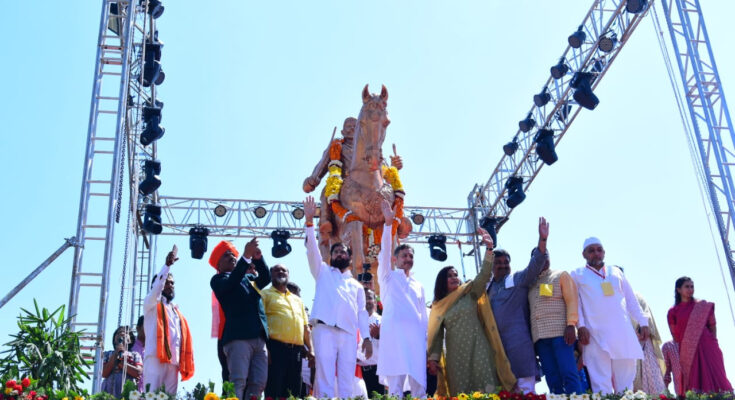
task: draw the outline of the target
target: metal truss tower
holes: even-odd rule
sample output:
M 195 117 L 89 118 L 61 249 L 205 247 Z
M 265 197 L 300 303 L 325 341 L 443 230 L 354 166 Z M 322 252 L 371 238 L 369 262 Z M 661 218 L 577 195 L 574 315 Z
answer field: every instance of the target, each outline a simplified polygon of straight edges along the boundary
M 704 184 L 721 238 L 734 288 L 735 286 L 735 262 L 733 258 L 735 223 L 735 186 L 733 182 L 733 162 L 735 162 L 735 133 L 707 32 L 699 0 L 661 0 L 680 76 L 681 86 L 679 95 L 685 99 L 691 121 L 685 128 L 694 135 L 701 169 L 697 172 L 705 179 Z
M 137 240 L 137 216 L 133 218 L 138 203 L 137 184 L 141 159 L 154 157 L 155 150 L 147 150 L 138 144 L 143 104 L 154 98 L 154 89 L 142 87 L 142 64 L 145 48 L 145 40 L 154 32 L 153 19 L 147 16 L 145 6 L 136 1 L 119 1 L 103 0 L 102 4 L 90 114 L 76 234 L 77 240 L 73 262 L 69 302 L 69 310 L 73 329 L 86 332 L 82 337 L 82 350 L 94 355 L 85 357 L 93 362 L 92 391 L 98 393 L 101 382 L 101 363 L 105 337 L 112 264 L 115 245 L 114 226 L 120 222 L 124 203 L 123 194 L 126 183 L 131 187 L 123 230 L 126 236 L 123 272 L 127 263 L 128 242 L 132 233 Z M 125 161 L 127 157 L 129 182 L 125 182 Z M 121 281 L 124 286 L 127 279 L 124 271 Z M 121 295 L 120 318 L 124 300 Z
M 534 104 L 527 113 L 536 123 L 536 127 L 553 130 L 553 140 L 556 147 L 582 108 L 573 98 L 574 90 L 571 85 L 577 73 L 586 73 L 591 79 L 591 90 L 595 89 L 648 10 L 646 6 L 640 12 L 632 13 L 626 11 L 627 0 L 595 0 L 578 29 L 585 34 L 577 49 L 570 45 L 566 48 L 559 59 L 549 65 L 558 62 L 567 67 L 558 80 L 550 76 L 540 88 L 540 96 L 547 92 L 549 101 L 542 105 Z M 498 229 L 507 221 L 512 209 L 504 201 L 507 192 L 506 183 L 512 177 L 522 178 L 523 182 L 522 188 L 525 193 L 545 163 L 535 155 L 537 130 L 531 129 L 526 132 L 519 129 L 512 138 L 518 146 L 516 151 L 509 155 L 504 154 L 486 183 L 482 185 L 476 185 L 468 195 L 468 206 L 471 211 L 470 219 L 476 226 L 484 216 L 494 219 Z M 479 244 L 474 241 L 474 255 L 476 265 L 481 265 Z M 605 48 L 604 43 L 612 46 Z

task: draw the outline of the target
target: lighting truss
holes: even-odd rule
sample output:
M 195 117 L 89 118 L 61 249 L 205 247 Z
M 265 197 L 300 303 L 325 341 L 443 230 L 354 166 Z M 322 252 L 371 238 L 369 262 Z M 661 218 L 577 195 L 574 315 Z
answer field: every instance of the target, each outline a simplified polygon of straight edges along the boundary
M 290 231 L 292 240 L 304 238 L 304 221 L 294 218 L 292 211 L 303 206 L 302 202 L 176 197 L 162 196 L 159 200 L 162 207 L 163 231 L 162 235 L 173 235 L 188 236 L 190 227 L 200 225 L 209 228 L 209 237 L 230 237 L 234 238 L 269 237 L 272 230 L 283 229 Z M 401 243 L 425 244 L 428 237 L 435 234 L 446 235 L 448 243 L 470 244 L 474 239 L 472 224 L 469 223 L 470 210 L 463 208 L 453 208 L 404 206 L 404 215 L 420 214 L 425 217 L 422 225 L 413 224 L 413 231 Z M 216 216 L 214 209 L 219 206 L 223 206 L 228 210 L 223 217 Z M 258 207 L 263 207 L 267 214 L 262 218 L 255 217 L 254 210 Z
M 625 11 L 626 0 L 599 0 L 594 2 L 585 17 L 581 26 L 587 38 L 577 50 L 568 45 L 562 54 L 562 60 L 571 70 L 559 79 L 548 78 L 542 88 L 546 88 L 551 98 L 548 103 L 540 107 L 533 104 L 529 111 L 520 115 L 530 114 L 538 126 L 554 130 L 554 143 L 556 147 L 582 108 L 573 98 L 574 89 L 569 86 L 575 72 L 585 72 L 593 74 L 592 90 L 596 88 L 612 63 L 649 9 L 637 14 L 632 14 Z M 519 146 L 517 151 L 510 155 L 504 154 L 485 185 L 476 185 L 468 196 L 468 205 L 472 214 L 471 219 L 476 225 L 483 216 L 490 216 L 499 219 L 498 231 L 513 210 L 503 201 L 506 196 L 505 184 L 508 178 L 515 176 L 523 178 L 523 191 L 527 194 L 529 187 L 536 177 L 544 163 L 535 155 L 534 130 L 525 133 L 518 129 L 515 134 Z M 612 50 L 606 53 L 598 50 L 598 38 L 613 33 L 617 36 L 618 42 Z M 475 265 L 481 265 L 479 244 L 474 242 Z M 557 59 L 548 60 L 550 66 L 556 63 Z

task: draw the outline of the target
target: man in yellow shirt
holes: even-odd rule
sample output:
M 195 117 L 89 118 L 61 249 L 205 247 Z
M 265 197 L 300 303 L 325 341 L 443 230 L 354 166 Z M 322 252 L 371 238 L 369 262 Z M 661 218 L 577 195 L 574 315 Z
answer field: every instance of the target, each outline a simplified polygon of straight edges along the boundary
M 299 297 L 287 289 L 289 270 L 283 265 L 279 264 L 271 267 L 272 286 L 261 291 L 269 328 L 269 337 L 267 344 L 270 360 L 268 368 L 268 378 L 265 391 L 265 397 L 278 398 L 285 398 L 292 395 L 299 397 L 301 390 L 302 351 L 311 349 L 311 342 L 307 316 L 303 303 Z

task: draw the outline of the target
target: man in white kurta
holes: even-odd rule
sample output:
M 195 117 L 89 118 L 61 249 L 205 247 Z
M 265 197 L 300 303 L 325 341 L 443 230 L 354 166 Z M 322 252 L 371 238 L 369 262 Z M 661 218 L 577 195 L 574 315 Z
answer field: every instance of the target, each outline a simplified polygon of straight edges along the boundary
M 587 260 L 587 265 L 570 273 L 577 286 L 579 295 L 579 340 L 584 345 L 583 360 L 588 370 L 593 392 L 600 392 L 604 394 L 619 393 L 632 388 L 636 372 L 636 360 L 644 358 L 640 343 L 634 331 L 630 329 L 630 316 L 641 326 L 641 335 L 647 340 L 649 333 L 648 320 L 642 312 L 631 287 L 619 267 L 604 265 L 604 250 L 599 239 L 592 237 L 585 240 L 583 247 L 583 257 Z
M 426 389 L 426 353 L 428 320 L 426 309 L 424 289 L 421 283 L 416 280 L 411 272 L 414 253 L 412 248 L 407 246 L 399 246 L 392 258 L 392 226 L 394 222 L 394 213 L 388 202 L 384 201 L 382 207 L 385 220 L 381 242 L 381 248 L 378 258 L 378 276 L 383 306 L 377 373 L 381 382 L 388 387 L 389 395 L 402 397 L 405 385 L 410 388 L 412 397 L 424 397 Z
M 312 196 L 308 196 L 304 203 L 304 208 L 306 223 L 306 250 L 310 271 L 316 281 L 315 296 L 310 320 L 313 326 L 312 337 L 314 344 L 316 367 L 314 396 L 318 398 L 354 398 L 353 388 L 357 357 L 357 349 L 358 331 L 362 339 L 362 348 L 368 358 L 372 353 L 372 345 L 370 341 L 368 317 L 365 305 L 365 294 L 362 285 L 352 277 L 349 267 L 351 263 L 351 252 L 347 246 L 340 243 L 333 245 L 330 254 L 330 266 L 323 262 L 321 256 L 313 225 L 313 218 L 316 213 L 316 204 Z

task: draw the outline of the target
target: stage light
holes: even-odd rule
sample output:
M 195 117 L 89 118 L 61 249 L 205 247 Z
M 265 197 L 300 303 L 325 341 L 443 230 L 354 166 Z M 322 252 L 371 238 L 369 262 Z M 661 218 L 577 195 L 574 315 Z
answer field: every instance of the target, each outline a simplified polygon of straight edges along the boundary
M 551 97 L 550 93 L 549 93 L 547 88 L 545 87 L 540 93 L 533 96 L 533 100 L 535 105 L 538 107 L 542 107 L 548 103 L 550 101 Z
M 155 19 L 159 18 L 162 14 L 163 13 L 165 8 L 160 0 L 148 0 L 148 4 L 147 13 Z
M 149 87 L 157 81 L 161 72 L 161 63 L 160 63 L 162 52 L 163 43 L 162 43 L 156 39 L 153 40 L 147 39 L 144 47 L 145 55 L 144 53 L 143 74 L 143 87 Z
M 598 49 L 603 52 L 607 53 L 611 52 L 614 48 L 618 41 L 617 36 L 615 32 L 611 32 L 611 33 L 604 35 L 599 38 L 598 45 Z
M 316 209 L 314 217 L 316 219 L 320 218 L 321 212 L 321 207 L 320 205 L 316 207 Z
M 191 252 L 192 258 L 197 259 L 202 259 L 207 250 L 207 238 L 209 231 L 206 227 L 201 226 L 197 226 L 190 229 L 189 233 L 190 237 L 189 245 Z
M 139 192 L 145 196 L 151 195 L 153 193 L 161 186 L 162 182 L 159 176 L 161 172 L 161 163 L 157 160 L 144 160 L 143 170 L 145 174 L 145 178 L 143 180 L 139 185 Z
M 253 212 L 257 218 L 264 218 L 267 213 L 266 209 L 264 207 L 260 206 L 259 206 L 255 208 Z
M 568 42 L 571 47 L 577 49 L 581 47 L 584 42 L 586 38 L 586 34 L 584 31 L 584 26 L 580 25 L 577 31 L 568 37 Z
M 646 0 L 627 0 L 626 5 L 626 10 L 627 12 L 636 14 L 641 12 L 645 10 L 646 9 L 648 5 L 648 1 Z
M 531 117 L 532 113 L 529 113 L 525 119 L 520 121 L 519 121 L 518 125 L 520 130 L 525 133 L 529 131 L 534 127 L 536 123 L 534 119 Z
M 503 146 L 503 150 L 506 155 L 510 156 L 516 152 L 519 146 L 517 139 L 517 137 L 514 137 L 514 139 Z
M 217 205 L 214 209 L 214 213 L 217 217 L 221 217 L 225 216 L 227 212 L 227 208 L 223 205 L 219 204 L 221 205 Z
M 292 216 L 297 220 L 301 220 L 305 215 L 304 211 L 302 208 L 298 207 L 299 208 L 295 208 L 292 212 Z
M 162 231 L 161 206 L 153 204 L 149 204 L 145 206 L 144 218 L 143 227 L 142 225 L 143 230 L 151 234 L 157 235 L 161 233 Z
M 493 240 L 494 246 L 496 248 L 498 243 L 497 240 L 497 233 L 496 229 L 497 219 L 489 216 L 484 216 L 480 221 L 480 227 L 484 229 L 489 233 Z
M 572 106 L 565 102 L 566 103 L 562 104 L 556 113 L 556 117 L 558 121 L 565 122 L 568 117 L 570 114 L 572 107 Z
M 140 136 L 140 143 L 144 146 L 146 146 L 162 137 L 165 133 L 165 128 L 160 125 L 162 116 L 160 107 L 145 106 L 143 109 L 143 119 L 146 125 Z
M 275 230 L 271 233 L 271 237 L 274 242 L 271 253 L 274 258 L 280 258 L 285 256 L 291 252 L 292 248 L 287 242 L 287 240 L 290 236 L 289 231 L 285 230 Z
M 526 197 L 522 187 L 523 183 L 523 179 L 520 177 L 511 176 L 506 182 L 505 187 L 508 192 L 508 196 L 506 200 L 506 205 L 511 208 L 518 206 Z
M 419 213 L 412 213 L 411 218 L 412 222 L 417 225 L 421 225 L 423 224 L 425 219 L 423 215 Z
M 536 152 L 541 160 L 548 165 L 551 165 L 559 159 L 555 151 L 554 136 L 554 131 L 549 129 L 539 129 L 534 139 L 536 146 Z
M 446 246 L 446 236 L 440 234 L 438 235 L 433 235 L 428 238 L 428 242 L 430 247 L 430 255 L 432 259 L 442 262 L 447 259 Z
M 594 74 L 582 72 L 576 72 L 569 85 L 576 90 L 573 95 L 574 100 L 581 106 L 590 110 L 594 110 L 599 103 L 599 100 L 592 90 L 591 85 L 595 77 Z
M 569 71 L 569 67 L 564 63 L 564 58 L 562 57 L 558 63 L 550 68 L 550 72 L 552 77 L 555 79 L 560 79 Z

